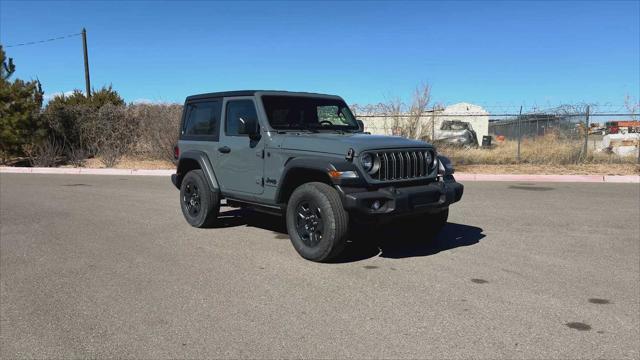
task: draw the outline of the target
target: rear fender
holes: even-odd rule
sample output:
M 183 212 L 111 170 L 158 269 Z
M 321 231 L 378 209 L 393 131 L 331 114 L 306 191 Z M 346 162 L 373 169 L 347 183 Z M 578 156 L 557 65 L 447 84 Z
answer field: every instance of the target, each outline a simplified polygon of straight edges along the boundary
M 172 176 L 172 181 L 177 188 L 180 188 L 182 180 L 188 171 L 198 168 L 202 170 L 211 191 L 219 192 L 220 188 L 212 166 L 208 157 L 205 152 L 194 150 L 189 150 L 180 154 L 177 170 L 175 176 Z

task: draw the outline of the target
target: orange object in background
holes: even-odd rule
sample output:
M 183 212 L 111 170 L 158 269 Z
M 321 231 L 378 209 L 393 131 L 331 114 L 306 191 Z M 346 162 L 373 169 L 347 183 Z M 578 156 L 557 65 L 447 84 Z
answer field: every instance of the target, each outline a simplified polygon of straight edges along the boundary
M 505 136 L 503 135 L 500 135 L 496 136 L 496 141 L 500 142 L 504 142 L 505 140 Z
M 617 124 L 618 127 L 640 127 L 640 121 L 618 121 Z
M 640 121 L 628 120 L 623 121 L 612 121 L 606 122 L 605 126 L 606 126 L 607 133 L 611 134 L 624 133 L 635 133 L 640 132 Z

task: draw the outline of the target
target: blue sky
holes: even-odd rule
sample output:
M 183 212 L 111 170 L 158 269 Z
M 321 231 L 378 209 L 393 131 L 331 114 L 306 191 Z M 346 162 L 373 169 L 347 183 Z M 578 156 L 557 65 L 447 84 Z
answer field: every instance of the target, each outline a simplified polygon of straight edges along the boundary
M 525 106 L 549 107 L 557 104 L 585 102 L 621 105 L 626 94 L 640 98 L 640 2 L 546 2 L 290 2 L 85 1 L 0 1 L 0 42 L 8 45 L 79 32 L 83 26 L 87 27 L 92 85 L 112 84 L 128 102 L 143 99 L 181 102 L 188 94 L 222 90 L 254 88 L 340 93 L 349 103 L 376 103 L 394 97 L 409 97 L 412 89 L 421 82 L 432 84 L 434 100 L 447 104 L 463 101 L 481 104 L 493 112 Z M 16 61 L 18 78 L 39 78 L 47 94 L 85 88 L 80 36 L 42 44 L 4 49 Z

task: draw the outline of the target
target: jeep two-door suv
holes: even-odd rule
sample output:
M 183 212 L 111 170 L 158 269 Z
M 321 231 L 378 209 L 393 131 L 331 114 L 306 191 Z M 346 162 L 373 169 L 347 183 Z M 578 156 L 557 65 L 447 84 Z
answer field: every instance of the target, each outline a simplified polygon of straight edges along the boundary
M 399 218 L 410 218 L 426 232 L 435 233 L 446 224 L 449 205 L 460 200 L 464 187 L 453 179 L 453 169 L 447 159 L 437 155 L 435 148 L 427 143 L 393 136 L 378 136 L 364 133 L 362 123 L 356 119 L 343 99 L 337 96 L 310 93 L 250 90 L 212 93 L 190 96 L 186 99 L 176 148 L 177 170 L 171 180 L 180 191 L 181 209 L 188 223 L 195 227 L 212 227 L 217 223 L 221 200 L 226 199 L 227 205 L 284 215 L 291 242 L 301 256 L 312 261 L 326 261 L 339 255 L 346 245 L 349 227 L 352 222 L 376 222 Z

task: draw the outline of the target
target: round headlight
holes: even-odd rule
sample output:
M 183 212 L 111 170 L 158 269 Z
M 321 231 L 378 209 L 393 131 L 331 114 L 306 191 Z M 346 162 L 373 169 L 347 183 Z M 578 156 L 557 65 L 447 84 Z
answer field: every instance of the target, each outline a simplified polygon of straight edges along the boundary
M 426 164 L 430 167 L 434 166 L 433 165 L 433 155 L 431 151 L 426 151 L 424 152 L 425 160 Z
M 373 168 L 374 163 L 373 156 L 370 154 L 366 153 L 361 156 L 361 163 L 365 171 L 370 172 Z
M 363 168 L 368 174 L 372 175 L 376 173 L 380 168 L 380 160 L 378 156 L 367 153 L 364 153 L 360 158 L 361 163 Z

